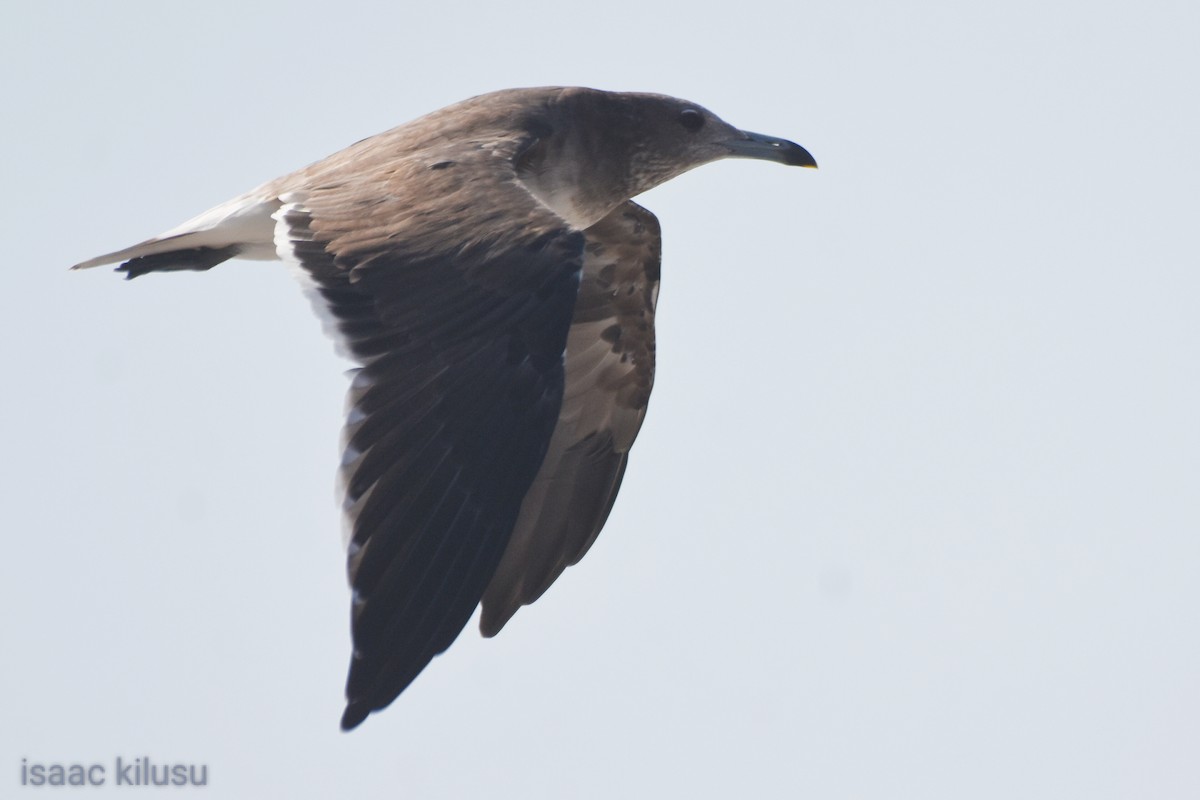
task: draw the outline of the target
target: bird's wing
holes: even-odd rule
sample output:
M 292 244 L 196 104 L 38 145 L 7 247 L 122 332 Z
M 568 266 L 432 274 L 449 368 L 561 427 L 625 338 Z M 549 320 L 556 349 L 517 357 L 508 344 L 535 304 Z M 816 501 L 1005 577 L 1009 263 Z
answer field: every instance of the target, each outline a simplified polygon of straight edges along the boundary
M 522 605 L 533 603 L 567 567 L 580 561 L 592 543 L 609 515 L 625 469 L 629 450 L 643 422 L 653 381 L 655 361 L 654 315 L 659 283 L 661 247 L 660 229 L 654 214 L 629 201 L 585 231 L 587 244 L 582 280 L 567 343 L 565 396 L 547 454 L 526 496 L 506 551 L 483 597 L 482 633 L 493 637 Z
M 435 656 L 446 649 L 469 620 L 497 566 L 559 416 L 564 384 L 563 356 L 579 284 L 585 239 L 523 190 L 513 172 L 511 148 L 486 148 L 470 143 L 435 152 L 421 151 L 346 178 L 311 175 L 298 189 L 281 193 L 276 238 L 281 256 L 297 263 L 330 314 L 327 319 L 344 350 L 361 362 L 350 391 L 342 472 L 350 531 L 348 567 L 353 591 L 352 629 L 354 646 L 342 726 L 348 730 L 393 700 Z

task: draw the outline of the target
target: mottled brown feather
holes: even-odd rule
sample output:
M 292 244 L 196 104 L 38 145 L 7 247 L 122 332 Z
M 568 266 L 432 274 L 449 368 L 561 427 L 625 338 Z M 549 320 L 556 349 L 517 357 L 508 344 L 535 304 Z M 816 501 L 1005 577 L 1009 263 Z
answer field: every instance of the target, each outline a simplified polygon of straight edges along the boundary
M 587 230 L 583 274 L 565 354 L 566 382 L 563 405 L 546 457 L 526 497 L 506 551 L 484 595 L 480 629 L 485 636 L 494 636 L 521 606 L 536 601 L 567 566 L 577 563 L 586 553 L 606 521 L 624 473 L 630 447 L 642 424 L 653 384 L 655 360 L 654 315 L 660 276 L 661 234 L 656 217 L 630 200 Z

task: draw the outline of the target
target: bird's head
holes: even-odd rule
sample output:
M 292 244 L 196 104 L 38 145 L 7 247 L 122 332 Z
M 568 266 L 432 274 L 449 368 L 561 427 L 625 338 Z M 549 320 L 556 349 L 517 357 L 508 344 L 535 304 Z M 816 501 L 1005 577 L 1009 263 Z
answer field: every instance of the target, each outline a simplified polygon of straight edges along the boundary
M 731 125 L 700 105 L 669 96 L 646 94 L 613 95 L 618 106 L 627 106 L 629 122 L 627 130 L 631 180 L 639 193 L 698 166 L 725 158 L 749 158 L 773 161 L 792 166 L 816 167 L 816 161 L 804 147 L 787 140 L 741 130 Z
M 518 157 L 518 170 L 537 196 L 580 228 L 602 217 L 613 207 L 691 169 L 716 160 L 733 157 L 767 160 L 793 166 L 816 167 L 816 161 L 806 149 L 788 140 L 740 130 L 698 104 L 661 94 L 616 93 L 580 88 L 552 90 L 533 123 L 533 144 Z

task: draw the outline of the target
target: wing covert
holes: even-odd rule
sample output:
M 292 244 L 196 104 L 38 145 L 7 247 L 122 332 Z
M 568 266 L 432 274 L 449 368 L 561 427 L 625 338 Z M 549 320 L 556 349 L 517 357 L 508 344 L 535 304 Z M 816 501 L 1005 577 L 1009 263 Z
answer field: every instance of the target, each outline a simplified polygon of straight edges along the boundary
M 654 215 L 630 200 L 586 231 L 587 241 L 582 278 L 565 354 L 565 397 L 548 451 L 525 499 L 508 546 L 484 596 L 481 630 L 485 636 L 494 636 L 520 607 L 536 601 L 563 571 L 583 558 L 608 518 L 626 467 L 628 454 L 644 418 L 653 383 L 655 360 L 654 315 L 659 285 L 661 254 L 661 231 Z

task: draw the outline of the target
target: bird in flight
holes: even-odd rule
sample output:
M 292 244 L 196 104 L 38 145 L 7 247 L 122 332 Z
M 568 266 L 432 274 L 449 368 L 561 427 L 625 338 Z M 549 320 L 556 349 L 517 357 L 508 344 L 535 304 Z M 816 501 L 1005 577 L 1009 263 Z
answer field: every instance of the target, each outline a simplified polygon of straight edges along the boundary
M 502 90 L 463 101 L 371 138 L 211 209 L 162 235 L 76 265 L 77 269 L 113 263 L 129 279 L 153 272 L 209 269 L 234 258 L 284 261 L 300 279 L 340 352 L 360 365 L 352 374 L 341 471 L 347 525 L 353 644 L 342 727 L 348 731 L 391 703 L 435 656 L 446 650 L 482 603 L 481 632 L 494 637 L 521 606 L 534 602 L 566 568 L 582 559 L 609 515 L 651 392 L 655 365 L 654 320 L 662 243 L 656 217 L 629 199 L 695 167 L 729 156 L 815 168 L 813 156 L 794 142 L 736 129 L 697 104 L 666 96 L 570 87 Z

